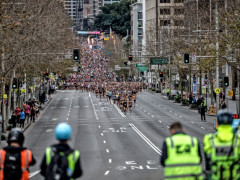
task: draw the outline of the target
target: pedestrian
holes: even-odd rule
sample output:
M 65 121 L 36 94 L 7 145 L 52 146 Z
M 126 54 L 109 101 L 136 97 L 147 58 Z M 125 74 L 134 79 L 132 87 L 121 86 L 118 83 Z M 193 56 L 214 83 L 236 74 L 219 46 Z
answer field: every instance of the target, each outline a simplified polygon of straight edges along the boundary
M 23 146 L 24 140 L 24 136 L 20 129 L 19 128 L 15 128 L 9 133 L 7 141 L 8 145 L 8 146 L 0 150 L 0 165 L 1 169 L 0 172 L 0 180 L 28 180 L 29 178 L 29 166 L 35 165 L 36 161 L 31 151 Z
M 15 110 L 15 114 L 17 115 L 17 124 L 20 124 L 20 115 L 21 109 L 17 106 Z
M 170 93 L 170 88 L 168 86 L 166 90 L 167 96 L 168 98 Z
M 217 133 L 205 135 L 203 140 L 204 148 L 204 153 L 206 161 L 206 170 L 209 171 L 208 175 L 208 179 L 221 180 L 219 179 L 234 180 L 239 180 L 240 178 L 240 140 L 240 134 L 233 132 L 232 124 L 233 120 L 232 113 L 225 109 L 223 110 L 219 110 L 217 117 L 218 124 Z
M 44 154 L 40 168 L 41 168 L 41 173 L 45 178 L 46 179 L 53 179 L 57 176 L 59 180 L 75 179 L 81 176 L 82 172 L 80 160 L 80 152 L 77 150 L 72 149 L 68 144 L 68 142 L 71 138 L 72 130 L 71 126 L 66 123 L 61 123 L 56 126 L 55 130 L 55 134 L 56 138 L 59 142 L 60 143 L 50 146 L 52 147 L 47 147 L 45 154 Z
M 178 179 L 190 179 L 188 180 L 194 179 L 192 180 L 199 179 L 203 179 L 202 170 L 202 164 L 201 166 L 202 159 L 199 141 L 198 141 L 196 137 L 193 137 L 184 133 L 183 128 L 180 122 L 176 122 L 172 124 L 171 123 L 170 129 L 171 137 L 167 137 L 163 143 L 162 154 L 160 161 L 161 164 L 164 168 L 164 175 L 165 179 L 177 180 Z
M 31 109 L 30 107 L 30 111 L 31 115 L 30 113 L 31 117 L 30 115 L 31 119 L 30 117 L 30 123 L 33 122 L 35 122 L 36 110 L 35 104 L 32 104 Z
M 201 101 L 200 109 L 201 115 L 201 121 L 206 121 L 205 112 L 206 106 L 206 102 L 204 98 L 202 96 Z
M 25 114 L 23 110 L 24 109 L 21 109 L 20 116 L 20 128 L 24 128 L 25 118 Z
M 198 111 L 199 114 L 201 114 L 201 103 L 202 101 L 200 97 L 198 97 L 198 99 L 196 103 L 197 103 Z
M 12 112 L 11 119 L 11 123 L 8 124 L 12 124 L 13 128 L 17 127 L 16 126 L 17 120 L 17 114 L 16 116 L 15 112 Z
M 29 121 L 30 113 L 30 105 L 27 103 L 31 102 L 29 101 L 25 103 L 23 107 L 24 109 L 25 114 L 25 118 L 28 124 Z
M 221 109 L 226 109 L 227 107 L 226 103 L 224 102 L 226 101 L 223 101 L 221 107 Z

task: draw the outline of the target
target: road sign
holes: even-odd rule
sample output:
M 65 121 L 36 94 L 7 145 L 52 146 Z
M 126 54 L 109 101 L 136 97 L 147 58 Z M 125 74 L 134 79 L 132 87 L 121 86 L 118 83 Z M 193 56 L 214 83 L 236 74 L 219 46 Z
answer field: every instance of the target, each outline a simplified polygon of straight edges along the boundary
M 115 69 L 116 71 L 121 69 L 122 68 L 118 65 L 115 65 Z
M 220 88 L 216 88 L 215 90 L 216 94 L 220 94 L 221 90 Z
M 150 64 L 153 65 L 157 65 L 168 64 L 168 62 L 167 58 L 159 57 L 151 57 L 150 60 Z
M 142 67 L 146 67 L 147 69 L 147 65 L 141 64 L 136 64 L 136 68 Z
M 76 72 L 78 71 L 78 67 L 73 67 L 73 71 Z
M 7 99 L 7 94 L 3 94 L 3 99 Z
M 231 96 L 232 98 L 233 94 L 233 91 L 231 90 L 229 91 L 228 92 L 228 96 Z
M 192 62 L 196 62 L 196 53 L 192 53 Z

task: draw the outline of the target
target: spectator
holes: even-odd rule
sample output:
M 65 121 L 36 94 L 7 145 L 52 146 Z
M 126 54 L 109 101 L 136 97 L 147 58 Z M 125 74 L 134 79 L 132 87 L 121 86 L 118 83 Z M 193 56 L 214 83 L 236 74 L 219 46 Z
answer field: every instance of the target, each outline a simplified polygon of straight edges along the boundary
M 30 111 L 30 105 L 28 103 L 31 101 L 27 102 L 26 102 L 23 107 L 24 109 L 25 114 L 25 118 L 28 124 L 29 121 Z
M 23 110 L 24 109 L 21 109 L 20 116 L 20 128 L 24 128 L 25 118 L 25 114 Z
M 31 117 L 30 122 L 35 122 L 35 118 L 36 112 L 35 104 L 34 103 L 31 107 L 30 111 L 31 113 Z
M 198 99 L 196 103 L 197 103 L 198 111 L 199 115 L 201 112 L 201 106 L 200 108 L 202 100 L 201 99 L 199 96 Z
M 13 129 L 14 128 L 16 127 L 17 119 L 17 114 L 16 116 L 15 112 L 13 112 L 11 118 L 11 123 L 9 123 L 13 125 Z
M 221 107 L 221 109 L 226 109 L 227 107 L 226 103 L 224 102 L 226 101 L 223 101 Z
M 15 113 L 17 117 L 17 124 L 20 124 L 20 115 L 21 109 L 17 106 L 15 110 Z

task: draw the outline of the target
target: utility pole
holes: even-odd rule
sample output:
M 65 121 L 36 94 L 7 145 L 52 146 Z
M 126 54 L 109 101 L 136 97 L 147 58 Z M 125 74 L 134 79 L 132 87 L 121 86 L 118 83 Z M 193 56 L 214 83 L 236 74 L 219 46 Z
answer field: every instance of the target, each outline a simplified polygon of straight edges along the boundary
M 216 88 L 219 88 L 219 38 L 218 40 L 219 36 L 219 19 L 218 15 L 219 17 L 218 10 L 218 0 L 217 0 L 215 5 L 216 7 L 215 6 L 216 12 Z M 218 112 L 219 109 L 219 94 L 216 94 L 216 108 Z
M 159 34 L 159 30 L 158 32 L 159 27 L 158 20 L 159 19 L 158 12 L 158 0 L 155 0 L 155 7 L 156 5 L 155 9 L 156 13 L 155 11 L 156 15 L 156 21 L 155 28 L 156 34 L 156 38 L 155 42 L 156 40 L 155 56 L 157 56 L 157 52 L 159 48 L 158 49 Z M 155 83 L 155 93 L 157 88 L 156 85 L 157 87 L 158 74 L 156 72 L 156 68 L 155 70 L 155 78 L 156 76 Z M 159 66 L 158 64 L 158 68 L 159 70 Z
M 168 25 L 168 37 L 169 43 L 168 41 L 169 49 L 169 57 L 168 55 L 169 63 L 169 86 L 170 92 L 169 90 L 169 95 L 171 95 L 171 78 L 172 80 L 171 73 L 171 63 L 170 48 L 171 48 L 170 41 L 170 25 Z

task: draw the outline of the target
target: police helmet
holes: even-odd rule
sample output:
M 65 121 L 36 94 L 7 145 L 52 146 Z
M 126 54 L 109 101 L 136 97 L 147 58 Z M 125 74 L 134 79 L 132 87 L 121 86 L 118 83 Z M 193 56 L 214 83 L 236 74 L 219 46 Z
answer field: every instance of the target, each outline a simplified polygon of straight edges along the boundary
M 24 140 L 24 136 L 21 130 L 22 129 L 17 128 L 13 128 L 15 129 L 12 129 L 10 133 L 9 132 L 7 142 L 9 145 L 13 142 L 16 142 L 17 143 L 21 146 L 23 146 Z
M 233 114 L 226 109 L 222 109 L 224 110 L 219 110 L 218 114 L 217 115 L 218 124 L 220 125 L 223 124 L 227 124 L 231 125 L 233 121 Z
M 65 123 L 60 123 L 56 126 L 55 131 L 55 135 L 57 140 L 62 141 L 69 140 L 71 138 L 72 130 L 71 126 L 69 124 Z

